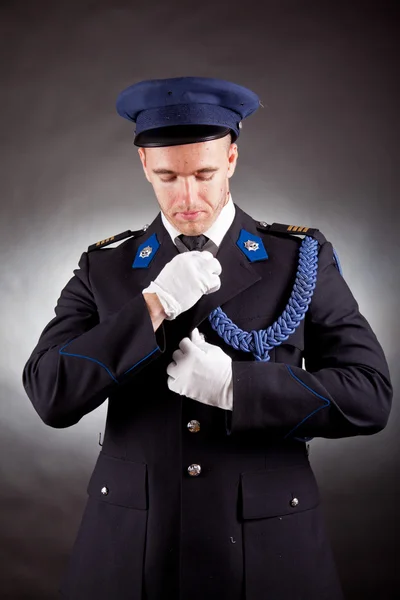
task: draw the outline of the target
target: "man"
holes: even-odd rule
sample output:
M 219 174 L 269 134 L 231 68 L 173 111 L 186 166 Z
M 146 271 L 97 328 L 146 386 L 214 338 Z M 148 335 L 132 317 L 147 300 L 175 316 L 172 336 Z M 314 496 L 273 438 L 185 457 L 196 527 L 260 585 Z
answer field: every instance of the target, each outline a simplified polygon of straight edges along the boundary
M 343 597 L 325 527 L 317 485 L 309 463 L 306 442 L 315 437 L 336 438 L 377 433 L 386 426 L 391 406 L 392 390 L 385 356 L 343 278 L 331 244 L 315 229 L 257 222 L 234 204 L 228 187 L 238 159 L 237 141 L 242 121 L 256 110 L 260 102 L 254 93 L 236 84 L 214 79 L 189 77 L 139 82 L 121 93 L 117 103 L 118 113 L 137 124 L 135 140 L 146 178 L 152 184 L 161 211 L 148 229 L 124 233 L 90 246 L 57 303 L 55 318 L 46 326 L 24 370 L 24 386 L 41 419 L 52 427 L 68 427 L 109 399 L 104 443 L 88 486 L 89 498 L 61 590 L 64 597 L 73 600 L 205 600 L 339 600 Z M 124 239 L 116 248 L 105 247 Z

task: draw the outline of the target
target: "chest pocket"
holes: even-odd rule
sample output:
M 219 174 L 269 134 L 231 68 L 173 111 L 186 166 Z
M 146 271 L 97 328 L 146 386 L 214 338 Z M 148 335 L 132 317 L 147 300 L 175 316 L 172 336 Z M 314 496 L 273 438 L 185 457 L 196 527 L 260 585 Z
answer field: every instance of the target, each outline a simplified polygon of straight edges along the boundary
M 242 473 L 241 479 L 242 501 L 242 519 L 259 519 L 299 513 L 315 507 L 320 503 L 320 497 L 317 482 L 310 466 L 295 466 L 278 469 Z
M 88 494 L 96 499 L 106 503 L 126 507 L 147 510 L 148 506 L 147 489 L 147 465 L 126 460 L 119 459 L 100 453 L 95 467 L 89 482 L 87 490 Z

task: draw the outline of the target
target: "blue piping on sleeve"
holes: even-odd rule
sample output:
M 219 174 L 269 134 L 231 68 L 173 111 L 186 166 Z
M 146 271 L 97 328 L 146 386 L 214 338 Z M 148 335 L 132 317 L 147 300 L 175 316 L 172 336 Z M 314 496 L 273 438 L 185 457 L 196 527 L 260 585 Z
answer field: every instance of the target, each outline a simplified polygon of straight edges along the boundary
M 141 363 L 151 356 L 155 352 L 160 349 L 158 345 L 157 347 L 146 356 L 139 361 L 132 367 L 125 372 L 124 375 L 128 373 L 138 366 Z
M 329 406 L 331 402 L 326 398 L 322 396 L 316 392 L 299 379 L 293 372 L 289 365 L 286 365 L 288 371 L 292 378 L 293 378 L 314 395 L 323 400 L 325 403 L 324 405 L 316 409 L 306 417 L 292 429 L 289 433 L 284 436 L 284 440 L 287 437 L 305 421 L 313 415 L 320 410 Z
M 340 274 L 343 276 L 343 272 L 339 258 L 339 257 L 335 249 L 333 247 L 333 252 L 334 258 L 337 268 L 338 269 Z
M 110 377 L 114 382 L 119 383 L 112 373 L 108 367 L 96 359 L 83 355 L 65 352 L 64 353 L 64 349 L 74 340 L 71 340 L 66 344 L 59 350 L 59 354 L 63 355 L 68 356 L 86 359 L 95 363 L 104 368 Z M 126 371 L 123 375 L 128 373 L 158 350 L 159 350 L 158 345 L 153 351 L 139 361 L 132 367 Z

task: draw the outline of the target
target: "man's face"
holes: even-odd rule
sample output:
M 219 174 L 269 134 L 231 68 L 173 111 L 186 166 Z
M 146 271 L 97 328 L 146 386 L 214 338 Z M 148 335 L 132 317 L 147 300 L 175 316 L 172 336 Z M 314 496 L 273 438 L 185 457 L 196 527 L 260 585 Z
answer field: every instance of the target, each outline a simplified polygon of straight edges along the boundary
M 238 153 L 236 144 L 230 144 L 230 136 L 207 142 L 157 148 L 139 148 L 139 153 L 146 177 L 152 185 L 159 204 L 162 211 L 169 222 L 184 235 L 200 235 L 208 229 L 218 216 L 229 199 L 229 178 L 234 174 Z

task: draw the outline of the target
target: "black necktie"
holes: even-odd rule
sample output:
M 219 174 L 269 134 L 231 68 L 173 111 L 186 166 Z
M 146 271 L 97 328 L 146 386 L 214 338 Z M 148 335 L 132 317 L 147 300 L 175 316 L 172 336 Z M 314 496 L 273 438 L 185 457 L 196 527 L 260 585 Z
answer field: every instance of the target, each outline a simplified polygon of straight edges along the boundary
M 190 251 L 195 250 L 200 251 L 205 244 L 207 242 L 209 238 L 203 235 L 193 236 L 188 236 L 181 234 L 179 237 L 183 243 Z

